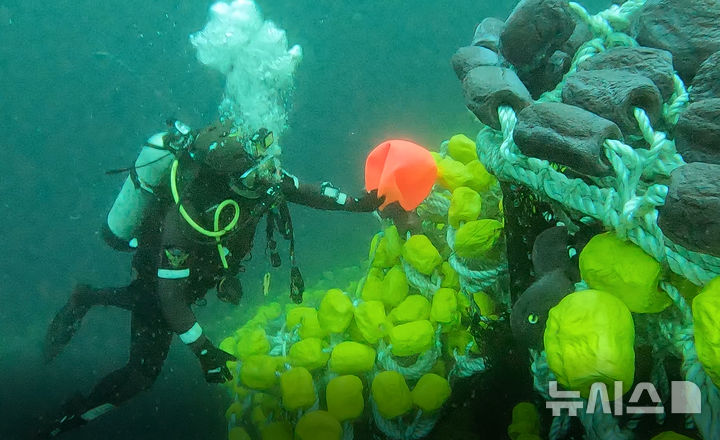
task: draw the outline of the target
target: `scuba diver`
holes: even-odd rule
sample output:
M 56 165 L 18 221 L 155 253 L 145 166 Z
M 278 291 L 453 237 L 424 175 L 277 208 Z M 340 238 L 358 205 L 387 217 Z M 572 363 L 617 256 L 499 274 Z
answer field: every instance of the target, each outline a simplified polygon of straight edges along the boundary
M 217 122 L 198 132 L 177 121 L 168 121 L 168 131 L 152 136 L 144 147 L 134 166 L 127 170 L 130 174 L 112 208 L 103 229 L 106 241 L 116 249 L 135 250 L 132 265 L 134 278 L 128 286 L 116 288 L 96 288 L 85 285 L 77 285 L 67 302 L 51 321 L 43 350 L 48 363 L 58 355 L 76 332 L 85 314 L 95 305 L 115 306 L 131 311 L 131 340 L 129 361 L 126 365 L 103 378 L 86 397 L 78 395 L 66 402 L 58 416 L 43 420 L 38 438 L 51 438 L 96 418 L 151 386 L 159 375 L 175 333 L 196 354 L 207 382 L 222 383 L 233 378 L 225 363 L 236 358 L 218 348 L 206 337 L 191 308 L 213 287 L 222 301 L 238 304 L 242 296 L 240 281 L 235 277 L 243 270 L 242 261 L 251 251 L 256 228 L 262 218 L 266 219 L 267 249 L 273 267 L 281 265 L 274 234 L 275 230 L 288 241 L 291 267 L 290 297 L 295 303 L 301 303 L 304 284 L 295 261 L 293 229 L 287 203 L 296 203 L 318 209 L 372 213 L 384 202 L 374 190 L 359 198 L 350 197 L 327 182 L 317 186 L 304 184 L 279 166 L 279 148 L 273 141 L 273 134 L 263 129 L 249 137 L 228 123 Z

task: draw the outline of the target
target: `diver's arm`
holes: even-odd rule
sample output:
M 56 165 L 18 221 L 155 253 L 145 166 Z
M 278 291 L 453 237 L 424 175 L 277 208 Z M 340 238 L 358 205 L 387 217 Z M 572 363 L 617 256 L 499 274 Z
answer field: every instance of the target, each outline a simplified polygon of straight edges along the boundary
M 202 334 L 202 330 L 199 326 L 187 300 L 190 296 L 192 263 L 193 259 L 191 249 L 186 240 L 183 220 L 175 209 L 170 209 L 165 215 L 161 223 L 161 236 L 157 258 L 157 291 L 162 314 L 169 328 L 180 336 L 184 343 L 189 344 L 195 342 Z
M 173 269 L 159 270 L 158 279 L 158 292 L 162 314 L 169 327 L 173 332 L 177 333 L 183 342 L 187 344 L 191 344 L 203 337 L 201 328 L 197 322 L 194 313 L 185 299 L 187 290 L 189 283 L 187 279 L 180 279 L 162 278 L 164 272 L 167 272 Z
M 355 212 L 371 212 L 378 208 L 382 203 L 382 199 L 377 197 L 377 193 L 374 191 L 366 194 L 359 198 L 352 197 L 332 186 L 329 182 L 325 182 L 319 185 L 313 185 L 302 183 L 294 176 L 283 170 L 283 179 L 281 184 L 283 193 L 288 201 L 317 209 L 328 210 L 337 210 Z
M 157 292 L 162 313 L 168 327 L 178 335 L 182 342 L 186 344 L 193 352 L 200 362 L 206 381 L 220 383 L 233 378 L 225 362 L 236 359 L 231 355 L 217 348 L 212 343 L 204 334 L 190 306 L 188 299 L 193 288 L 190 275 L 193 267 L 191 254 L 187 250 L 171 243 L 183 243 L 181 230 L 177 228 L 178 222 L 173 211 L 165 217 L 160 260 L 157 266 Z
M 201 327 L 197 322 L 194 314 L 185 300 L 186 296 L 186 290 L 189 284 L 185 279 L 165 279 L 158 277 L 158 290 L 162 311 L 168 325 L 193 352 L 197 356 L 207 382 L 221 383 L 232 379 L 232 375 L 225 362 L 237 360 L 234 356 L 218 348 L 204 335 Z

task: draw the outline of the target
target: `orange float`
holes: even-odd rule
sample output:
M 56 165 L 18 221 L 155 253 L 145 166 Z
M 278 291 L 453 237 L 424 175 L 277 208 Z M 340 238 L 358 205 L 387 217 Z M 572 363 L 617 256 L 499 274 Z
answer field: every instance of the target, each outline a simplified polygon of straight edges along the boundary
M 437 166 L 430 152 L 421 146 L 412 142 L 404 140 L 388 140 L 375 147 L 367 157 L 365 171 L 365 185 L 367 191 L 378 190 L 378 196 L 385 196 L 385 200 L 380 209 L 385 208 L 389 203 L 397 202 L 407 211 L 415 209 L 429 194 L 437 176 Z

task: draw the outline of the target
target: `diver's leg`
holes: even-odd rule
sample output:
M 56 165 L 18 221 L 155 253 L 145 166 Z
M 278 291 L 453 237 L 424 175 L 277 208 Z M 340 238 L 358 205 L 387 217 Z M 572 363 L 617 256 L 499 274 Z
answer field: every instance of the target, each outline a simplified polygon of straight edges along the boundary
M 89 405 L 99 405 L 106 403 L 117 405 L 129 399 L 140 392 L 150 388 L 158 376 L 167 357 L 173 334 L 167 327 L 158 305 L 153 299 L 147 297 L 132 313 L 130 357 L 127 365 L 121 369 L 106 376 L 92 391 L 88 399 Z M 149 297 L 153 296 L 151 291 Z
M 95 288 L 81 283 L 76 286 L 67 302 L 58 312 L 48 327 L 44 347 L 45 361 L 49 362 L 57 356 L 69 342 L 79 328 L 83 318 L 89 309 L 95 305 L 110 305 L 130 310 L 143 287 L 143 283 L 137 280 L 128 286 L 117 288 Z
M 51 428 L 45 430 L 46 434 L 44 438 L 51 438 L 60 433 L 84 424 L 104 414 L 152 385 L 160 372 L 169 350 L 173 334 L 167 327 L 157 304 L 152 299 L 152 292 L 148 292 L 146 299 L 139 301 L 132 313 L 130 358 L 126 366 L 109 374 L 98 383 L 87 398 L 75 398 L 64 406 L 65 412 L 60 417 L 53 420 Z
M 117 288 L 90 288 L 84 292 L 84 303 L 93 306 L 97 305 L 118 307 L 127 310 L 133 310 L 136 301 L 139 296 L 145 294 L 151 295 L 152 294 L 147 285 L 139 280 L 135 280 L 128 286 Z

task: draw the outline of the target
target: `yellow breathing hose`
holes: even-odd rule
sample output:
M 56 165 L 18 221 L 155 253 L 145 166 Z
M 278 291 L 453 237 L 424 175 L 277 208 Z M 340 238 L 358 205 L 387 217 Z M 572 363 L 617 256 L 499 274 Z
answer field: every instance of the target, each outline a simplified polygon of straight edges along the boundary
M 171 190 L 174 201 L 181 215 L 190 226 L 202 235 L 215 238 L 217 243 L 218 252 L 224 268 L 228 268 L 225 253 L 221 243 L 220 238 L 234 228 L 238 223 L 240 212 L 240 208 L 236 200 L 228 199 L 222 202 L 216 207 L 214 215 L 214 230 L 205 229 L 192 219 L 180 202 L 176 179 L 179 162 L 176 158 L 172 164 L 171 173 Z M 222 228 L 219 227 L 219 221 L 222 210 L 229 205 L 234 208 L 234 214 L 233 218 L 227 225 Z

